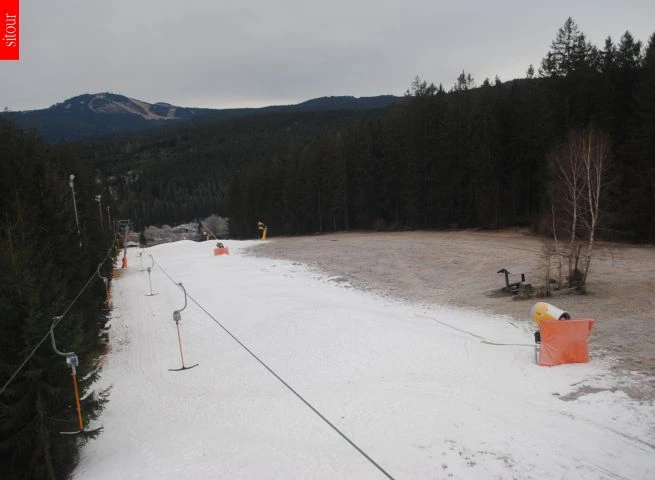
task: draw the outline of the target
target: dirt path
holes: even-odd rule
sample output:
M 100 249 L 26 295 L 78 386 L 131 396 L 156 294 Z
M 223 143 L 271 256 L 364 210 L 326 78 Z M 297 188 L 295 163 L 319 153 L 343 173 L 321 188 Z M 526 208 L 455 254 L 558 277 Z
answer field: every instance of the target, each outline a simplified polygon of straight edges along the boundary
M 530 309 L 537 299 L 513 301 L 509 295 L 501 292 L 505 277 L 497 272 L 502 267 L 519 264 L 528 266 L 532 271 L 525 280 L 535 286 L 545 285 L 545 261 L 542 252 L 544 239 L 516 230 L 507 230 L 498 232 L 461 231 L 453 232 L 344 233 L 302 237 L 272 238 L 251 250 L 252 254 L 301 262 L 328 274 L 342 277 L 357 288 L 374 291 L 413 302 L 459 306 L 508 315 L 519 321 L 531 322 Z M 635 398 L 655 400 L 655 249 L 651 246 L 629 246 L 599 242 L 590 270 L 587 295 L 561 294 L 544 300 L 570 312 L 573 317 L 597 319 L 590 341 L 591 358 L 609 355 L 617 359 L 616 371 L 645 375 L 638 387 L 625 387 L 626 392 Z

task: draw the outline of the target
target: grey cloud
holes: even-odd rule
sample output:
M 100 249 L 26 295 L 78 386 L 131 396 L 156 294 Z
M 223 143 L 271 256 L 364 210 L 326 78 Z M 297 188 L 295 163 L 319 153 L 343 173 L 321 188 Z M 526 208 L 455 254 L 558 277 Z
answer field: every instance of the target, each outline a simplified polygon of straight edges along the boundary
M 115 0 L 111 2 L 59 0 L 22 1 L 21 36 L 22 61 L 0 63 L 0 106 L 15 109 L 43 108 L 74 95 L 108 90 L 149 101 L 165 101 L 181 105 L 216 107 L 296 102 L 323 95 L 353 95 L 402 94 L 416 75 L 449 88 L 463 69 L 472 74 L 478 82 L 498 74 L 504 80 L 523 76 L 529 64 L 537 65 L 566 17 L 572 16 L 592 41 L 600 46 L 608 34 L 617 40 L 626 29 L 645 43 L 653 32 L 654 5 L 649 1 L 613 2 L 602 0 L 584 5 L 555 0 L 547 3 L 522 1 L 466 2 L 342 0 L 322 1 L 279 0 L 275 2 L 256 0 L 234 2 L 199 0 Z

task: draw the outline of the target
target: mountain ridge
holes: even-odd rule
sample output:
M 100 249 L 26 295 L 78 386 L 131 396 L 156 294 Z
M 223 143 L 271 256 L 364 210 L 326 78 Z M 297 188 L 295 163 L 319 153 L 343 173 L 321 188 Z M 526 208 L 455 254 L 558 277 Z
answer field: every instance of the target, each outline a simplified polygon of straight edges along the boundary
M 86 93 L 68 99 L 44 109 L 30 110 L 7 113 L 18 126 L 25 129 L 34 129 L 48 142 L 53 143 L 63 140 L 77 140 L 90 137 L 133 132 L 166 126 L 176 123 L 203 119 L 212 120 L 221 120 L 279 111 L 299 112 L 310 111 L 369 109 L 385 108 L 401 100 L 402 96 L 384 95 L 365 97 L 343 96 L 325 96 L 290 105 L 277 105 L 255 108 L 238 108 L 220 109 L 188 107 L 177 106 L 166 102 L 151 103 L 110 92 Z

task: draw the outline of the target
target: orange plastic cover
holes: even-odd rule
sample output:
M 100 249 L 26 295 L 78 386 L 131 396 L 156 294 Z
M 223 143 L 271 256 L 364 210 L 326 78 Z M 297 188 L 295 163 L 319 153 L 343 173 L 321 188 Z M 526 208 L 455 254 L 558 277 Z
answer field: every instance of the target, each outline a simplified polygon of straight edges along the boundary
M 540 322 L 541 341 L 538 364 L 545 366 L 551 366 L 566 363 L 586 363 L 589 361 L 588 346 L 588 338 L 594 323 L 594 319 L 573 319 L 569 320 L 544 320 Z
M 214 255 L 216 256 L 220 255 L 229 254 L 229 248 L 225 247 L 220 247 L 222 248 L 215 248 L 214 251 Z

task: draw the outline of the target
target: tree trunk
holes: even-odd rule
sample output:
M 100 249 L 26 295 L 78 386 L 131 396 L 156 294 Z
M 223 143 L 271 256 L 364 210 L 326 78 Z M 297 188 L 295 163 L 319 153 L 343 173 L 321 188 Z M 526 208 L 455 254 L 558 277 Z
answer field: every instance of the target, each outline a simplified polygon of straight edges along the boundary
M 555 254 L 558 260 L 558 289 L 562 289 L 562 263 L 561 254 L 559 248 L 557 233 L 555 222 L 555 208 L 554 203 L 551 203 L 552 221 L 552 226 L 554 242 L 554 246 Z M 548 272 L 549 270 L 548 287 L 548 293 L 550 296 L 550 255 L 549 253 Z
M 56 480 L 56 476 L 54 470 L 54 469 L 50 455 L 48 446 L 44 440 L 43 445 L 43 456 L 46 469 L 49 480 Z

